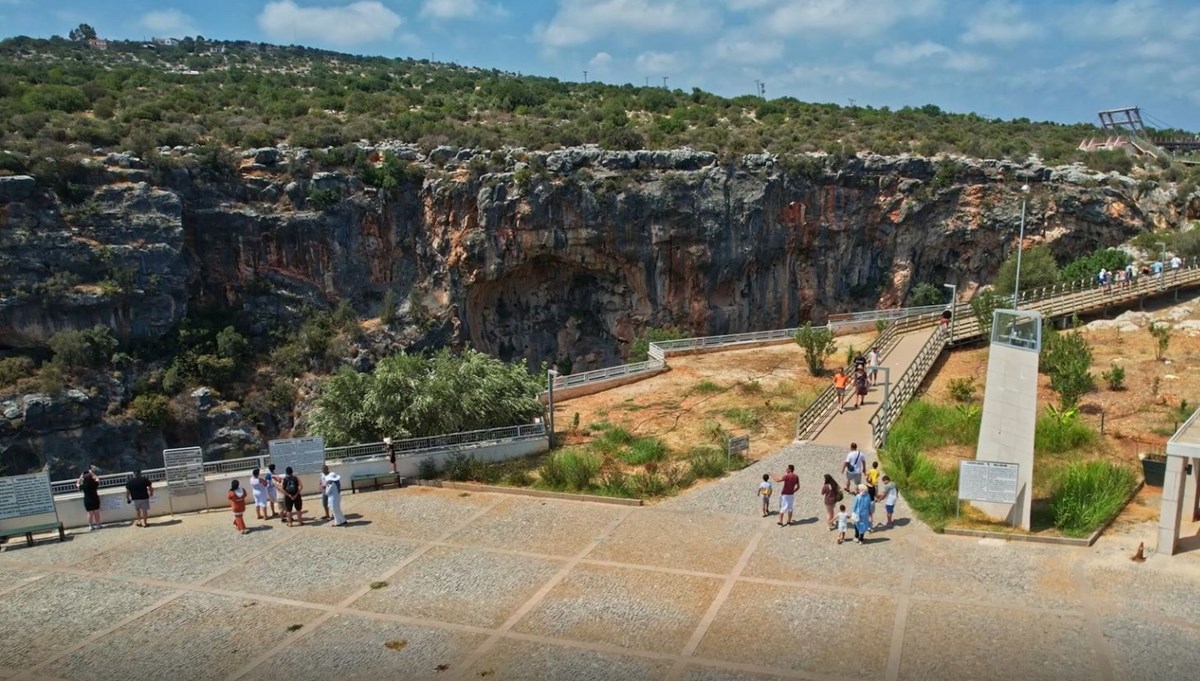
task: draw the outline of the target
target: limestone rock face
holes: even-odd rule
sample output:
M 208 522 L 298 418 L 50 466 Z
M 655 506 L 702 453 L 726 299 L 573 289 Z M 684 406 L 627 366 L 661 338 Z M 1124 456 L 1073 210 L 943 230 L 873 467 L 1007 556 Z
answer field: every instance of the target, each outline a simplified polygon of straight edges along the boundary
M 692 150 L 616 151 L 582 147 L 546 152 L 436 148 L 426 157 L 413 144 L 385 143 L 364 149 L 376 163 L 391 153 L 416 170 L 386 189 L 369 187 L 351 171 L 323 171 L 308 150 L 282 147 L 246 151 L 237 174 L 216 180 L 194 166 L 152 170 L 129 153 L 97 158 L 69 203 L 32 177 L 0 177 L 0 352 L 44 353 L 48 338 L 60 331 L 105 324 L 126 344 L 160 339 L 197 309 L 235 308 L 245 312 L 255 335 L 295 325 L 305 307 L 329 308 L 345 300 L 362 318 L 376 317 L 389 290 L 404 332 L 368 338 L 349 360 L 366 369 L 381 355 L 399 350 L 468 345 L 509 360 L 549 361 L 577 371 L 618 364 L 645 328 L 674 326 L 699 336 L 781 328 L 832 313 L 899 304 L 917 282 L 954 283 L 964 292 L 991 278 L 1015 244 L 1026 197 L 1026 247 L 1045 242 L 1060 260 L 1073 258 L 1174 219 L 1166 191 L 1147 202 L 1135 199 L 1136 185 L 1071 168 L 960 159 L 950 180 L 930 158 L 863 155 L 836 166 L 829 158 L 783 159 L 760 153 L 729 164 L 710 152 Z M 131 389 L 107 398 L 113 407 L 93 408 L 61 396 L 46 399 L 0 394 L 0 461 L 25 461 L 53 450 L 98 452 L 113 463 L 163 444 L 153 430 L 115 418 L 134 396 Z M 231 455 L 262 443 L 261 435 L 225 403 L 197 395 L 203 421 L 193 435 Z

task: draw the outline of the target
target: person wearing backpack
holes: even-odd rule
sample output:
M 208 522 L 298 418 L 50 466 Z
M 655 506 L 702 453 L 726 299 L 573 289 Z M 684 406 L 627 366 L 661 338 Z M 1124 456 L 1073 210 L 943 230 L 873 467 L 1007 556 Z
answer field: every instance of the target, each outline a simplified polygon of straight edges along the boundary
M 284 512 L 290 528 L 296 523 L 303 524 L 302 511 L 302 497 L 303 485 L 299 477 L 294 474 L 292 467 L 287 467 L 282 483 L 282 487 L 284 495 Z
M 825 474 L 824 479 L 824 483 L 820 491 L 827 511 L 827 520 L 830 530 L 835 529 L 835 505 L 843 499 L 843 495 L 837 483 L 830 474 Z
M 862 483 L 862 479 L 865 461 L 865 457 L 858 448 L 857 443 L 851 443 L 850 448 L 851 449 L 842 465 L 842 470 L 846 476 L 846 480 L 845 489 L 852 490 L 856 489 L 857 485 Z

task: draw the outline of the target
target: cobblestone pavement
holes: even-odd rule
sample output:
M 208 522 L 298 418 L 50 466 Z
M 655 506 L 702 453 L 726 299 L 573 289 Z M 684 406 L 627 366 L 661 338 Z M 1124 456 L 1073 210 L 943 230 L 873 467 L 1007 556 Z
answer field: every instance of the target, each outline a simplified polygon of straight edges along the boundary
M 250 535 L 235 534 L 226 511 L 179 516 L 144 529 L 125 526 L 73 533 L 68 542 L 6 545 L 0 555 L 0 679 L 97 680 L 513 679 L 730 680 L 804 679 L 963 680 L 1192 680 L 1200 677 L 1200 555 L 1193 553 L 1136 564 L 1128 560 L 1139 540 L 1153 545 L 1150 525 L 1105 538 L 1090 550 L 941 536 L 912 520 L 902 502 L 897 527 L 873 534 L 868 545 L 836 545 L 817 494 L 823 472 L 836 473 L 844 452 L 832 447 L 793 445 L 752 466 L 683 496 L 645 508 L 419 488 L 365 493 L 344 498 L 350 526 L 309 525 L 299 529 L 252 520 Z M 779 475 L 792 462 L 803 480 L 793 527 L 759 515 L 755 489 L 764 471 Z

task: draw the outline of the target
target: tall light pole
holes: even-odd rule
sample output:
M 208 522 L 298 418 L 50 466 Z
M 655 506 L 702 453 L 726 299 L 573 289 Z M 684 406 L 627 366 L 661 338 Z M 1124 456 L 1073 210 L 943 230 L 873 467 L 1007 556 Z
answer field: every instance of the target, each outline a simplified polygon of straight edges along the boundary
M 547 421 L 548 431 L 548 439 L 551 450 L 554 446 L 554 411 L 553 392 L 554 378 L 560 375 L 556 369 L 550 368 L 547 371 L 548 403 L 548 417 Z
M 1030 190 L 1030 185 L 1026 184 L 1021 187 L 1022 195 L 1022 206 L 1016 266 L 1013 299 L 1013 309 L 1019 309 L 1021 259 L 1023 250 L 1024 232 L 1026 215 L 1027 197 Z
M 950 305 L 951 316 L 949 330 L 950 339 L 953 340 L 953 332 L 957 314 L 956 315 L 957 293 L 957 286 L 954 284 L 945 283 L 943 287 L 951 289 L 951 307 Z

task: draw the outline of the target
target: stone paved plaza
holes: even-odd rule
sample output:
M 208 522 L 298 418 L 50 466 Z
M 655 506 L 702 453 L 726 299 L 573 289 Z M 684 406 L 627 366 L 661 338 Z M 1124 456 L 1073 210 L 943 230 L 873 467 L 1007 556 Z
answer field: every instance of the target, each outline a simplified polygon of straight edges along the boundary
M 20 541 L 0 552 L 0 678 L 65 680 L 400 679 L 673 679 L 699 681 L 770 679 L 1046 680 L 1180 680 L 1200 678 L 1200 555 L 1193 553 L 1134 564 L 1129 559 L 1139 539 L 1151 538 L 1154 528 L 1104 538 L 1090 550 L 941 536 L 907 518 L 866 545 L 837 545 L 818 517 L 820 475 L 837 469 L 842 454 L 832 449 L 798 444 L 730 477 L 648 508 L 419 488 L 344 496 L 351 526 L 293 528 L 250 520 L 251 535 L 235 534 L 228 511 L 163 518 L 149 528 L 113 527 L 27 548 Z M 803 481 L 794 527 L 782 528 L 757 514 L 754 490 L 764 470 L 781 473 L 785 463 L 795 463 Z

